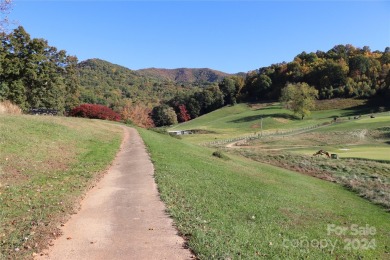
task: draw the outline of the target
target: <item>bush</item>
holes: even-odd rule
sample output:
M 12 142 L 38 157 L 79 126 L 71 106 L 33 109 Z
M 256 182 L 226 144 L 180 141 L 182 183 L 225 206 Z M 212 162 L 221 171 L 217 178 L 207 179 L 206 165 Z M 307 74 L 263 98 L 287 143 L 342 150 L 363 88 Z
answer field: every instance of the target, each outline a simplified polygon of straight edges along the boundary
M 216 151 L 212 153 L 212 155 L 218 158 L 224 159 L 225 160 L 229 160 L 229 157 L 224 154 L 220 151 Z
M 121 116 L 108 107 L 102 105 L 92 104 L 83 104 L 74 108 L 70 111 L 70 116 L 76 117 L 80 117 L 94 119 L 98 119 L 115 121 L 119 121 L 121 120 Z
M 126 122 L 130 122 L 140 127 L 146 128 L 150 128 L 154 127 L 154 123 L 150 115 L 152 110 L 146 106 L 140 103 L 132 104 L 131 102 L 127 102 L 121 112 L 122 119 Z
M 0 114 L 22 114 L 22 109 L 18 106 L 7 100 L 6 101 L 0 102 Z
M 176 124 L 178 123 L 177 118 L 177 116 L 173 108 L 167 105 L 161 105 L 153 108 L 152 113 L 152 118 L 154 122 L 155 126 L 159 127 L 162 126 L 166 126 Z

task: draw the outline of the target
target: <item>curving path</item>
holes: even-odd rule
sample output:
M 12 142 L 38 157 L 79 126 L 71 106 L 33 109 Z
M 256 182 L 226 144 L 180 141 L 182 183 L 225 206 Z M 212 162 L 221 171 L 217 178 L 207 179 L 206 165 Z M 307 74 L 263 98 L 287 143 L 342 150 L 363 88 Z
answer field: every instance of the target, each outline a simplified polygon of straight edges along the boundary
M 190 251 L 184 248 L 184 240 L 179 236 L 172 224 L 172 220 L 165 214 L 165 205 L 161 202 L 153 176 L 154 169 L 141 138 L 135 129 L 124 127 L 125 134 L 120 151 L 105 177 L 90 191 L 82 202 L 80 211 L 71 217 L 64 227 L 62 236 L 55 240 L 52 247 L 36 259 L 95 259 L 187 259 L 194 258 Z

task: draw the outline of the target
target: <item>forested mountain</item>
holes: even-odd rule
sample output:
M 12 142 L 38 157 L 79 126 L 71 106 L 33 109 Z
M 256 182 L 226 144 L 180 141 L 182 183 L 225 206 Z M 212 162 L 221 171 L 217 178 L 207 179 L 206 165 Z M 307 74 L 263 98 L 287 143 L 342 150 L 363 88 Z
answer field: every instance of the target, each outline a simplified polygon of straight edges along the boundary
M 118 108 L 122 106 L 124 100 L 130 101 L 134 103 L 139 102 L 152 104 L 156 104 L 163 101 L 167 101 L 179 93 L 184 91 L 188 93 L 199 90 L 195 86 L 201 86 L 210 84 L 210 82 L 203 82 L 200 84 L 193 82 L 180 82 L 161 77 L 156 74 L 152 76 L 147 73 L 140 73 L 136 71 L 98 59 L 91 59 L 79 63 L 77 67 L 81 88 L 81 103 L 88 103 L 104 104 L 114 108 Z
M 160 80 L 165 81 L 170 81 L 178 83 L 190 83 L 207 84 L 221 81 L 225 77 L 231 75 L 226 73 L 206 68 L 192 69 L 186 68 L 170 69 L 166 69 L 150 68 L 148 69 L 143 69 L 136 71 L 141 75 Z

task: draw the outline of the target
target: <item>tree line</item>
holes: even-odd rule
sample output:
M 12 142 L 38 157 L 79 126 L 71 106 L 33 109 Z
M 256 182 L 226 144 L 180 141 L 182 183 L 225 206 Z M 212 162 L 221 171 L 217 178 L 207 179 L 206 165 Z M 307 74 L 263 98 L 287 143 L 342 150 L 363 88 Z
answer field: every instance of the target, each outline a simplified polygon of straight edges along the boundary
M 320 51 L 308 53 L 303 52 L 295 57 L 293 61 L 287 63 L 285 62 L 258 69 L 247 74 L 242 94 L 248 100 L 254 101 L 268 99 L 278 99 L 281 94 L 281 90 L 289 83 L 305 83 L 316 88 L 320 99 L 339 98 L 349 98 L 353 97 L 362 98 L 369 98 L 388 91 L 390 83 L 390 49 L 388 46 L 383 52 L 379 51 L 371 51 L 369 47 L 358 48 L 348 44 L 346 45 L 338 45 L 326 52 Z

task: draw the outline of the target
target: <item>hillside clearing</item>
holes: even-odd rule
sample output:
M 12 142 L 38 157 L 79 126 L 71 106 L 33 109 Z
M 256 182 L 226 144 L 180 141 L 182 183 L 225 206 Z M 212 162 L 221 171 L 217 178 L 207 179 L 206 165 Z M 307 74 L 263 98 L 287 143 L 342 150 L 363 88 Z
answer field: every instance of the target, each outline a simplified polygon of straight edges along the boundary
M 369 113 L 372 109 L 361 105 L 365 102 L 361 100 L 338 100 L 336 103 L 331 101 L 321 101 L 320 106 L 321 110 L 313 111 L 311 115 L 304 120 L 300 120 L 290 111 L 285 109 L 278 103 L 247 104 L 243 103 L 222 108 L 184 123 L 179 124 L 171 127 L 167 130 L 192 130 L 196 129 L 205 130 L 206 133 L 189 135 L 184 137 L 187 140 L 194 143 L 199 143 L 238 137 L 248 135 L 256 135 L 261 133 L 261 129 L 265 133 L 272 133 L 296 130 L 320 125 L 332 122 L 336 116 L 340 120 L 346 121 L 357 115 Z M 343 107 L 324 110 L 333 104 L 343 104 Z

